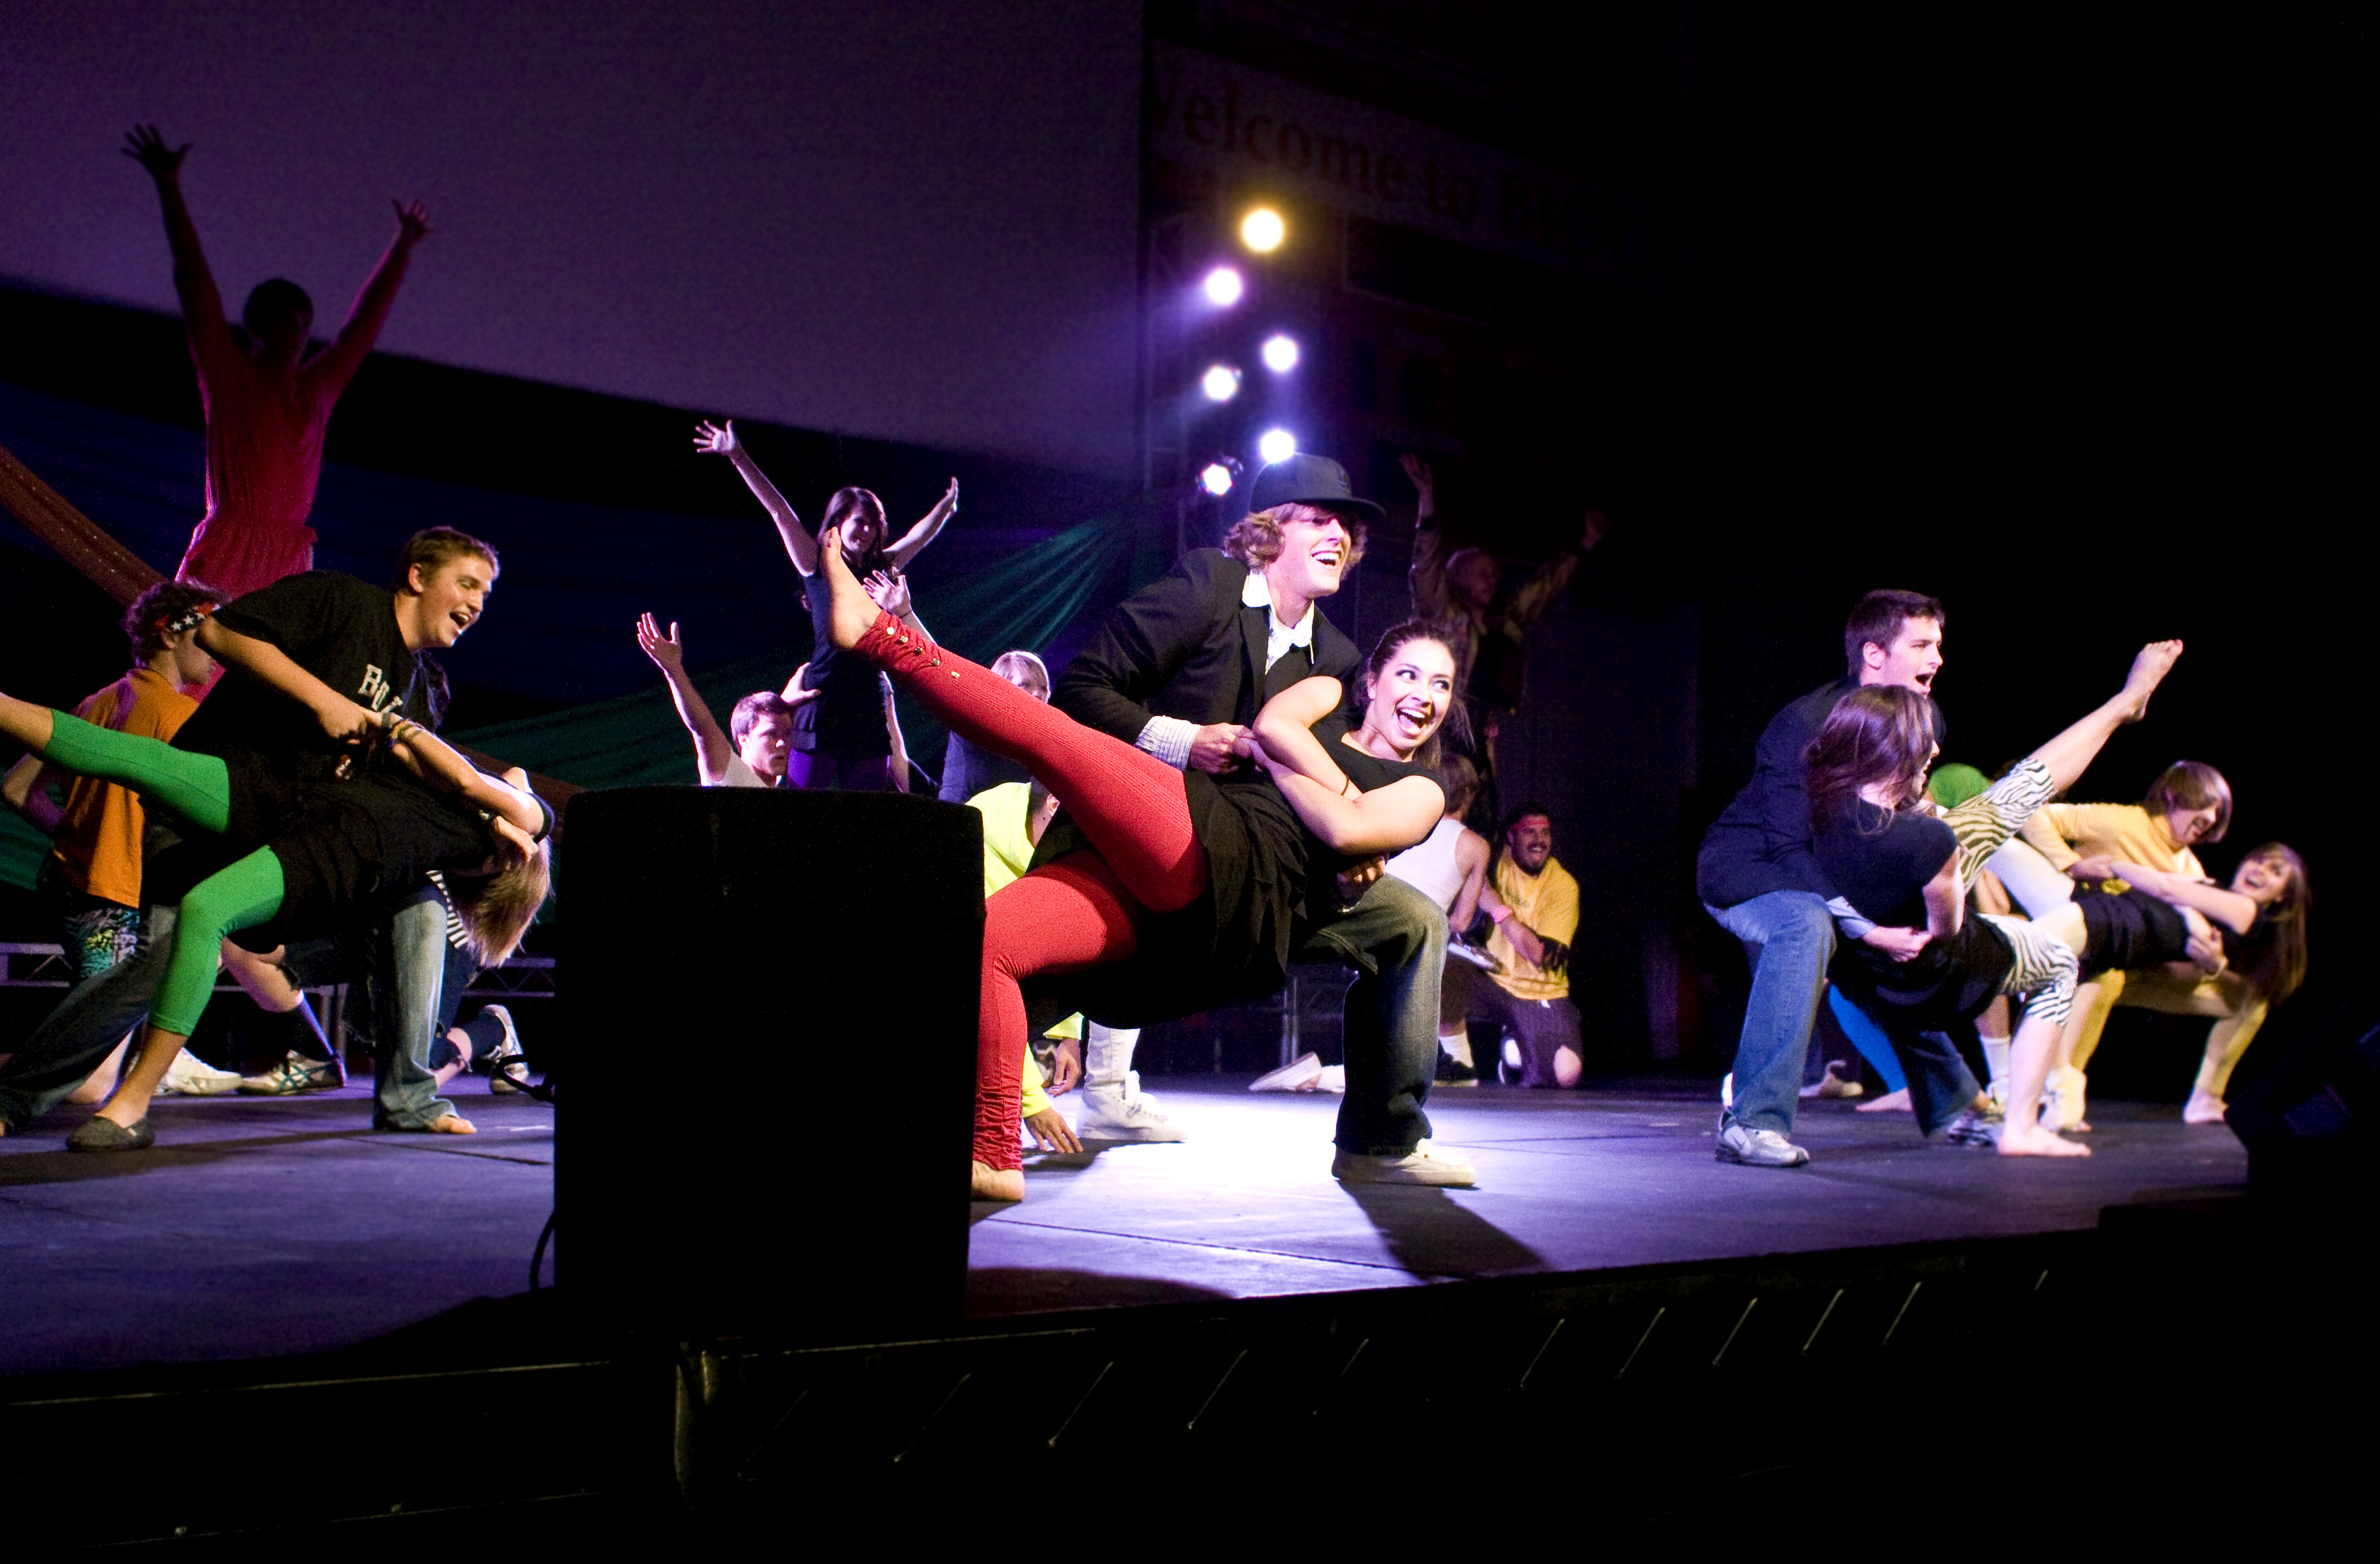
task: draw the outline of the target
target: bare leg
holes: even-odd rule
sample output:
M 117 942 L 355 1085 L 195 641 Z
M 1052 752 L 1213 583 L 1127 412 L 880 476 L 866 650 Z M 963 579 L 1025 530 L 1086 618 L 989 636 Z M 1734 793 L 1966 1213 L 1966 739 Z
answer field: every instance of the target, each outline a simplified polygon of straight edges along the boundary
M 2034 757 L 2048 768 L 2057 789 L 2062 793 L 2075 782 L 2118 727 L 2138 721 L 2144 713 L 2150 696 L 2184 649 L 2180 640 L 2154 642 L 2138 652 L 2123 687 L 2114 697 L 2034 751 Z
M 2012 1037 L 2009 1099 L 1998 1147 L 2002 1156 L 2040 1156 L 2089 1157 L 2089 1146 L 2068 1141 L 2038 1123 L 2040 1097 L 2057 1044 L 2058 1024 L 2029 1013 Z
M 187 1036 L 160 1031 L 153 1023 L 143 1025 L 137 1054 L 129 1061 L 113 1096 L 96 1115 L 129 1131 L 147 1118 L 151 1102 L 168 1068 L 188 1040 Z
M 2192 1093 L 2182 1113 L 2186 1123 L 2222 1122 L 2226 1105 L 2224 1096 L 2232 1070 L 2258 1033 L 2268 1011 L 2267 1001 L 2259 997 L 2248 1000 L 2238 1013 L 2216 1021 L 2211 1030 Z
M 66 1099 L 70 1104 L 84 1105 L 103 1101 L 116 1084 L 133 1034 L 128 1034 L 92 1072 Z

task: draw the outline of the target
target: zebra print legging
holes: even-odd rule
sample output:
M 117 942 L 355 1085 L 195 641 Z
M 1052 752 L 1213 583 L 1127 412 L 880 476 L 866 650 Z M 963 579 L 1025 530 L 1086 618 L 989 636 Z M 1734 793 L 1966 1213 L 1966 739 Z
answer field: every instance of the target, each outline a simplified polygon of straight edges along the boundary
M 1957 837 L 1961 887 L 1972 887 L 1987 861 L 2056 791 L 2047 767 L 2036 758 L 2027 758 L 1985 792 L 1947 811 L 1943 817 Z M 2026 1020 L 2039 1019 L 2062 1027 L 2070 1013 L 2078 979 L 2078 963 L 2073 951 L 2060 940 L 2024 919 L 1998 915 L 1981 915 L 1985 923 L 2010 946 L 2015 958 L 2000 990 L 2013 996 L 2029 996 L 2024 1013 Z

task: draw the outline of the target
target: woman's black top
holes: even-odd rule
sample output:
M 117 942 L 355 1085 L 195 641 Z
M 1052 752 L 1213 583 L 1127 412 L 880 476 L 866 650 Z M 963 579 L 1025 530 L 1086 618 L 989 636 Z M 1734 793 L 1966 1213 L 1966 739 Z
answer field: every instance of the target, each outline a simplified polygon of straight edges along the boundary
M 804 590 L 813 624 L 813 647 L 802 688 L 821 691 L 820 697 L 796 709 L 791 747 L 855 760 L 888 757 L 892 751 L 882 710 L 883 679 L 873 663 L 835 648 L 831 634 L 831 590 L 821 572 L 804 577 Z
M 1925 1031 L 1977 1014 L 1998 994 L 2015 958 L 2010 946 L 1985 919 L 1969 915 L 1956 936 L 1931 941 L 1916 958 L 1901 964 L 1863 941 L 1844 940 L 1840 944 L 1831 973 L 1880 1024 L 1898 1021 Z M 1890 811 L 1857 799 L 1829 829 L 1815 835 L 1813 850 L 1830 884 L 1865 917 L 1882 927 L 1926 927 L 1924 890 L 1957 851 L 1957 839 L 1947 823 L 1928 816 Z
M 283 829 L 267 843 L 281 865 L 285 884 L 283 906 L 268 927 L 279 940 L 316 938 L 338 932 L 361 915 L 376 915 L 398 897 L 412 893 L 433 868 L 451 874 L 474 870 L 494 852 L 493 828 L 475 806 L 397 768 L 358 782 L 302 786 L 296 790 L 296 809 Z M 234 792 L 242 780 L 234 772 Z
M 2108 971 L 2138 968 L 2187 960 L 2188 927 L 2179 909 L 2137 887 L 2119 893 L 2108 893 L 2095 884 L 2078 885 L 2073 901 L 2085 924 L 2087 940 L 2079 972 L 2084 981 Z

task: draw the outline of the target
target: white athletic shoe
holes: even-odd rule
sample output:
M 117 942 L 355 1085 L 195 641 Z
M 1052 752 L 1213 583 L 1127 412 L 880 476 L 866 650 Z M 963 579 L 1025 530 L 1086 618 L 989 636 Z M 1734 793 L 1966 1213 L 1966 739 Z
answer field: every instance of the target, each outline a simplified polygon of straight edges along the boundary
M 1139 1090 L 1137 1072 L 1129 1072 L 1122 1084 L 1106 1083 L 1084 1086 L 1076 1121 L 1076 1134 L 1086 1141 L 1167 1143 L 1181 1142 L 1186 1137 L 1182 1130 L 1154 1107 L 1153 1100 Z
M 1253 1092 L 1293 1091 L 1311 1091 L 1316 1089 L 1322 1076 L 1323 1068 L 1318 1054 L 1310 1051 L 1302 1054 L 1293 1061 L 1259 1076 L 1248 1087 Z
M 163 1094 L 195 1096 L 223 1095 L 233 1091 L 240 1085 L 242 1078 L 235 1072 L 218 1070 L 199 1060 L 186 1049 L 178 1052 L 158 1087 Z
M 494 1016 L 503 1027 L 503 1037 L 486 1061 L 490 1077 L 490 1092 L 496 1095 L 517 1094 L 527 1091 L 529 1085 L 528 1071 L 514 1022 L 507 1008 L 492 1002 L 484 1007 L 483 1013 Z
M 1418 1142 L 1413 1151 L 1402 1156 L 1359 1154 L 1340 1150 L 1334 1156 L 1331 1176 L 1342 1182 L 1392 1184 L 1461 1188 L 1475 1187 L 1477 1180 L 1474 1167 L 1450 1155 L 1435 1151 L 1428 1140 Z

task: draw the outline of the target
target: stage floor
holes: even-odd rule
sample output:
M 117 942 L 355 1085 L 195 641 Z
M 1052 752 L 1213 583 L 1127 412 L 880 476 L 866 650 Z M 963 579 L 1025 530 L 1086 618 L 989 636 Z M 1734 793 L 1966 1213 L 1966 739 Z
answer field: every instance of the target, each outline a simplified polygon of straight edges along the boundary
M 2246 1154 L 2226 1128 L 2185 1128 L 2173 1106 L 2095 1105 L 2095 1158 L 2055 1164 L 1921 1145 L 1907 1115 L 1853 1114 L 1848 1103 L 1806 1104 L 1798 1136 L 1816 1160 L 1796 1171 L 1744 1170 L 1715 1162 L 1711 1095 L 1674 1082 L 1563 1094 L 1484 1088 L 1442 1091 L 1431 1106 L 1439 1141 L 1475 1163 L 1483 1182 L 1475 1192 L 1341 1187 L 1328 1177 L 1335 1097 L 1247 1094 L 1243 1078 L 1197 1076 L 1147 1083 L 1192 1139 L 1032 1162 L 1023 1206 L 975 1207 L 967 1312 L 979 1319 L 1075 1307 L 1317 1292 L 2092 1228 L 2105 1206 L 2240 1188 Z M 528 1285 L 529 1255 L 552 1202 L 553 1109 L 526 1097 L 492 1097 L 473 1079 L 455 1098 L 482 1133 L 470 1138 L 371 1134 L 364 1088 L 288 1098 L 162 1099 L 158 1151 L 90 1158 L 62 1150 L 67 1119 L 0 1144 L 0 1375 L 43 1374 L 332 1352 Z M 893 1149 L 787 1135 L 815 1199 Z M 718 1106 L 683 1097 L 658 1109 L 661 1125 L 705 1123 Z M 667 1127 L 654 1131 L 653 1155 L 667 1157 Z

